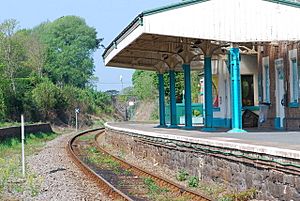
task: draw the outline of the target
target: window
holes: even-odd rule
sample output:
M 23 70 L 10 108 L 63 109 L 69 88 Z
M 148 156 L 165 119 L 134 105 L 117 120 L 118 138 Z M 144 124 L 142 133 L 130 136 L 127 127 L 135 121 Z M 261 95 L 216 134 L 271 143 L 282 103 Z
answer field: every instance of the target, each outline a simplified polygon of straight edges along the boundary
M 242 99 L 242 106 L 254 106 L 254 90 L 253 75 L 241 75 L 241 81 Z
M 298 101 L 299 93 L 299 89 L 298 72 L 297 65 L 297 61 L 295 58 L 291 60 L 291 65 L 292 63 L 291 70 L 292 75 L 291 78 L 292 76 L 291 87 L 291 102 L 297 103 Z
M 289 79 L 290 87 L 290 107 L 298 107 L 299 91 L 299 85 L 298 74 L 297 57 L 297 49 L 295 49 L 290 51 L 289 50 L 290 68 L 290 75 Z
M 270 103 L 270 74 L 269 70 L 270 72 L 269 65 L 269 57 L 263 57 L 263 72 L 262 74 L 263 80 L 262 79 L 263 83 L 262 82 L 263 89 L 263 101 L 269 103 Z

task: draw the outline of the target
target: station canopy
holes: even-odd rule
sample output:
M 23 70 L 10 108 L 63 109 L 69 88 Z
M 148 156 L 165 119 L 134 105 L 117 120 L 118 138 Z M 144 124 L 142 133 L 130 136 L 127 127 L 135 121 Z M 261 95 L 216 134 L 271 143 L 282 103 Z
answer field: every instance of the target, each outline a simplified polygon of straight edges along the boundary
M 204 51 L 214 50 L 214 58 L 224 54 L 226 48 L 231 44 L 238 44 L 243 52 L 250 53 L 257 52 L 257 46 L 264 43 L 270 43 L 285 41 L 300 41 L 300 3 L 295 1 L 281 0 L 190 0 L 143 12 L 134 19 L 111 43 L 106 49 L 103 55 L 104 62 L 106 66 L 136 69 L 160 71 L 163 72 L 171 68 L 181 72 L 183 63 L 190 63 L 193 70 L 203 68 L 203 62 L 204 55 L 209 53 Z

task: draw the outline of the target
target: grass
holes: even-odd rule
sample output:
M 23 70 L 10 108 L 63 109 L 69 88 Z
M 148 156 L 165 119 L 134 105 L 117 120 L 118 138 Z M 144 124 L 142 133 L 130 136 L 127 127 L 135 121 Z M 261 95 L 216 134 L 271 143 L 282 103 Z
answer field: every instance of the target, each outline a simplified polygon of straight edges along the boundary
M 191 199 L 187 196 L 179 196 L 171 192 L 170 191 L 168 188 L 162 188 L 158 186 L 154 180 L 148 177 L 146 178 L 144 178 L 144 183 L 146 186 L 148 193 L 148 198 L 149 196 L 150 200 L 157 201 L 190 201 Z
M 103 120 L 94 120 L 93 123 L 93 127 L 92 125 L 93 128 L 104 127 L 104 125 L 105 121 Z
M 132 174 L 132 170 L 125 170 L 121 168 L 121 164 L 110 156 L 107 155 L 98 151 L 96 147 L 90 147 L 86 149 L 88 154 L 87 159 L 90 163 L 99 165 L 110 169 L 117 175 L 123 175 L 127 176 Z M 166 188 L 162 188 L 157 185 L 155 181 L 154 181 L 150 178 L 144 178 L 144 184 L 147 190 L 147 196 L 148 196 L 150 200 L 159 201 L 186 201 L 190 200 L 188 197 L 184 196 L 179 196 L 175 195 Z M 125 184 L 122 181 L 118 183 L 118 187 L 121 187 Z M 130 193 L 134 194 L 133 192 Z
M 100 153 L 97 149 L 96 147 L 91 147 L 87 149 L 88 154 L 88 158 L 89 162 L 93 163 L 94 164 L 100 164 L 104 165 L 109 168 L 113 170 L 115 174 L 120 174 L 121 172 L 120 168 L 120 164 L 119 162 L 115 160 L 111 157 L 103 153 Z
M 25 193 L 29 194 L 33 197 L 38 195 L 43 178 L 40 177 L 31 172 L 27 172 L 26 176 L 23 178 L 21 171 L 21 144 L 18 139 L 13 138 L 4 141 L 0 143 L 0 200 L 7 196 L 8 191 L 10 195 L 15 195 L 19 193 Z M 25 151 L 26 156 L 34 154 L 41 150 L 47 141 L 51 140 L 58 136 L 58 134 L 51 133 L 45 134 L 46 133 L 42 133 L 35 135 L 31 134 L 26 138 Z M 28 168 L 25 169 L 28 170 Z
M 246 190 L 247 191 L 233 193 L 227 194 L 223 196 L 223 197 L 218 200 L 221 201 L 246 201 L 254 199 L 257 192 L 255 188 L 253 188 Z
M 229 193 L 227 189 L 222 185 L 221 184 L 202 182 L 198 177 L 194 176 L 189 176 L 188 172 L 184 169 L 179 171 L 176 175 L 176 179 L 179 181 L 185 181 L 188 187 L 195 189 L 198 189 L 205 194 L 219 201 L 247 201 L 255 198 L 256 193 L 256 189 L 249 189 L 245 191 L 239 192 L 233 192 Z
M 8 127 L 19 126 L 21 125 L 20 122 L 0 122 L 0 128 Z
M 93 134 L 89 135 L 84 135 L 79 137 L 78 139 L 82 141 L 89 141 L 94 139 L 96 134 Z
M 19 122 L 0 122 L 0 128 L 12 127 L 17 126 L 21 126 L 21 123 Z M 25 125 L 36 124 L 40 123 L 42 122 L 25 122 Z
M 195 176 L 190 176 L 188 179 L 188 186 L 191 187 L 195 188 L 199 186 L 199 178 Z
M 189 175 L 187 171 L 185 170 L 181 170 L 177 173 L 176 178 L 178 181 L 183 181 L 187 180 L 187 179 Z

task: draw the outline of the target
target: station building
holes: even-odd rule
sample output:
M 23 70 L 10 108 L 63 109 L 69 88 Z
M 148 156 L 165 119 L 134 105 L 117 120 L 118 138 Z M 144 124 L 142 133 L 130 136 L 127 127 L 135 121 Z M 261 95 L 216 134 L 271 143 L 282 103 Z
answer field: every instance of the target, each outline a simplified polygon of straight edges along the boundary
M 189 0 L 175 4 L 142 12 L 114 39 L 104 52 L 103 57 L 106 66 L 156 71 L 158 73 L 159 83 L 160 127 L 166 126 L 165 115 L 165 96 L 163 74 L 168 73 L 170 81 L 170 127 L 177 127 L 179 123 L 177 119 L 175 89 L 175 71 L 184 72 L 184 83 L 185 87 L 184 100 L 184 123 L 186 129 L 193 129 L 191 91 L 191 71 L 203 71 L 204 87 L 204 131 L 216 130 L 215 128 L 228 128 L 230 132 L 244 132 L 243 126 L 247 120 L 246 111 L 251 111 L 260 117 L 257 127 L 294 130 L 300 129 L 300 107 L 299 103 L 300 89 L 300 66 L 299 62 L 300 56 L 300 3 L 296 1 L 277 0 Z

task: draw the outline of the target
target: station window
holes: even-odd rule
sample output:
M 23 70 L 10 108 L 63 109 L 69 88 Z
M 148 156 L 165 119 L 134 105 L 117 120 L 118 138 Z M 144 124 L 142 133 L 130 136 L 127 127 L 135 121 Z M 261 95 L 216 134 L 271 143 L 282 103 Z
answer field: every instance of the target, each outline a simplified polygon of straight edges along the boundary
M 269 61 L 269 57 L 264 57 L 263 60 L 263 75 L 262 73 L 263 81 L 263 101 L 267 103 L 270 103 L 270 76 Z
M 298 103 L 299 93 L 299 88 L 298 71 L 297 62 L 296 58 L 292 58 L 294 59 L 291 59 L 291 66 L 290 70 L 291 76 L 290 75 L 291 81 L 290 80 L 291 89 L 291 103 Z
M 242 106 L 254 106 L 254 90 L 253 75 L 241 75 L 241 81 L 242 99 Z

